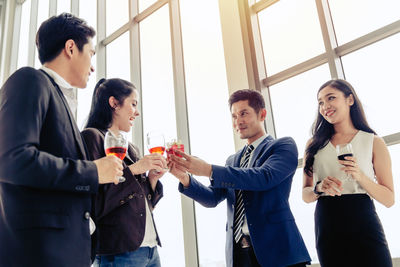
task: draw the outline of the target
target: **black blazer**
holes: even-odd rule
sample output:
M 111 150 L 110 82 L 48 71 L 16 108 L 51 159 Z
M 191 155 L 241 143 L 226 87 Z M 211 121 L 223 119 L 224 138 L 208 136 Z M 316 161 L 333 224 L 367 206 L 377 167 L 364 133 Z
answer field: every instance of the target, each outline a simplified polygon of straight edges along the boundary
M 149 181 L 145 174 L 139 175 L 133 175 L 128 166 L 139 160 L 139 154 L 137 148 L 130 143 L 127 154 L 123 162 L 124 168 L 123 175 L 126 179 L 126 181 L 117 185 L 113 184 L 100 185 L 98 194 L 96 195 L 94 204 L 95 208 L 96 233 L 91 237 L 95 238 L 96 253 L 100 255 L 116 254 L 137 250 L 141 244 L 144 238 L 146 222 L 146 216 L 145 201 L 147 201 L 151 212 L 157 203 L 163 196 L 163 185 L 158 180 L 154 193 L 152 189 Z M 81 132 L 88 149 L 89 158 L 93 160 L 105 156 L 104 145 L 104 141 L 105 131 L 92 128 L 88 128 Z M 158 245 L 161 245 L 159 238 L 157 233 Z
M 64 97 L 60 89 L 46 73 L 26 66 L 18 70 L 7 80 L 0 92 L 0 249 L 0 266 L 86 266 L 90 266 L 90 244 L 89 221 L 91 206 L 91 195 L 98 190 L 98 176 L 96 167 L 93 162 L 85 160 L 86 156 L 85 148 L 81 136 Z

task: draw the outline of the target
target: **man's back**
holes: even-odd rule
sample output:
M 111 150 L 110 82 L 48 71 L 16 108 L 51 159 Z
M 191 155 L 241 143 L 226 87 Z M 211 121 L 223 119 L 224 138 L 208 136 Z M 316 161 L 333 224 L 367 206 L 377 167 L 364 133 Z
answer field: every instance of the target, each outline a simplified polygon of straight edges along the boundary
M 45 73 L 31 68 L 22 68 L 11 76 L 0 91 L 0 166 L 0 266 L 90 266 L 90 248 L 89 221 L 91 205 L 89 192 L 97 192 L 97 173 L 95 165 L 91 162 L 78 160 L 85 158 L 84 146 L 72 116 L 69 112 L 66 101 L 59 89 Z

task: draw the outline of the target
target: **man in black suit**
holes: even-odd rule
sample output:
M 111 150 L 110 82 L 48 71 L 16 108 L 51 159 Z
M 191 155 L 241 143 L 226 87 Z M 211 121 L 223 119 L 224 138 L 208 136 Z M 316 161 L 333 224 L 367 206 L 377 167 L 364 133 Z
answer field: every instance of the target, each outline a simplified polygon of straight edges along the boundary
M 114 156 L 105 157 L 95 161 L 87 161 L 85 147 L 71 111 L 74 107 L 74 99 L 68 96 L 73 87 L 85 88 L 90 74 L 94 70 L 91 64 L 91 58 L 94 54 L 92 39 L 96 32 L 82 20 L 70 14 L 63 13 L 44 22 L 37 31 L 36 42 L 40 60 L 43 66 L 40 70 L 27 67 L 17 70 L 5 83 L 0 92 L 0 266 L 66 266 L 71 267 L 90 266 L 90 226 L 91 194 L 97 192 L 98 184 L 114 182 L 118 183 L 118 176 L 122 175 L 122 162 Z

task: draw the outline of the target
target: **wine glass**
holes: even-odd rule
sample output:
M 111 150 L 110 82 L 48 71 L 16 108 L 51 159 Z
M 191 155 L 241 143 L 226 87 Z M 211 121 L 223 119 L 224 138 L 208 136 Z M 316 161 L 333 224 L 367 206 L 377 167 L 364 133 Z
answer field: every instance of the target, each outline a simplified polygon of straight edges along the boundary
M 105 135 L 104 143 L 104 147 L 106 155 L 113 155 L 121 159 L 122 161 L 125 157 L 127 152 L 128 146 L 128 141 L 125 134 L 121 132 L 117 132 L 115 133 L 109 130 Z M 118 176 L 119 182 L 123 182 L 127 179 L 124 178 L 126 177 Z
M 164 135 L 160 132 L 156 131 L 152 131 L 148 133 L 147 132 L 146 141 L 147 147 L 150 153 L 157 153 L 161 155 L 163 155 L 165 150 L 165 140 Z M 159 172 L 155 170 L 153 171 L 158 174 Z
M 349 143 L 345 143 L 347 144 L 340 144 L 336 145 L 336 151 L 338 159 L 339 160 L 347 160 L 344 158 L 349 156 L 351 157 L 353 156 L 353 152 L 352 145 Z M 351 180 L 351 175 L 347 173 L 344 180 Z

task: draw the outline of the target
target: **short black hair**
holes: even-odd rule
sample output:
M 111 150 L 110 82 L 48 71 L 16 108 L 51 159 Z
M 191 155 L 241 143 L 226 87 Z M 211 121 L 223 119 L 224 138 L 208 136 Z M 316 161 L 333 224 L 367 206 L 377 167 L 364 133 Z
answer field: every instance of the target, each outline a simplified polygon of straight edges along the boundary
M 122 104 L 125 99 L 132 94 L 133 91 L 137 89 L 135 87 L 131 82 L 118 78 L 106 79 L 102 78 L 104 79 L 99 80 L 95 87 L 93 94 L 91 108 L 86 126 L 84 128 L 95 128 L 99 129 L 106 130 L 111 127 L 113 116 L 114 109 L 109 105 L 109 98 L 112 96 L 117 100 L 119 104 Z
M 96 31 L 83 20 L 69 13 L 63 13 L 59 15 L 51 17 L 42 23 L 36 35 L 36 44 L 38 51 L 39 59 L 42 64 L 49 62 L 56 58 L 60 53 L 64 47 L 66 42 L 71 39 L 75 42 L 79 50 L 82 51 L 84 45 L 88 43 L 89 39 L 95 37 Z
M 247 89 L 243 89 L 241 90 L 236 91 L 230 96 L 229 101 L 229 106 L 231 110 L 233 104 L 240 101 L 248 100 L 248 102 L 249 106 L 253 108 L 257 114 L 260 110 L 265 108 L 265 102 L 263 97 L 261 93 L 255 90 Z

